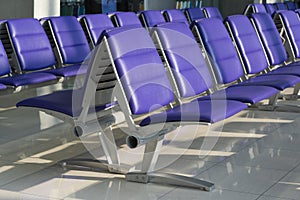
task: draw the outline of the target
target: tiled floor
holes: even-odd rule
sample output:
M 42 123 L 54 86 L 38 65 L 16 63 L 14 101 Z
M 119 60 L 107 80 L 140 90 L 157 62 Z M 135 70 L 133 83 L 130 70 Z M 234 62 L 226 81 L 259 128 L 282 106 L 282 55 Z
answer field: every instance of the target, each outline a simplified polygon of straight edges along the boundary
M 72 133 L 72 126 L 32 109 L 13 107 L 17 101 L 28 96 L 35 95 L 33 91 L 8 98 L 0 98 L 0 199 L 22 199 L 35 200 L 57 199 L 76 200 L 83 199 L 94 200 L 137 199 L 184 200 L 188 199 L 219 200 L 275 200 L 300 199 L 300 114 L 296 112 L 272 112 L 253 110 L 247 110 L 221 123 L 216 124 L 209 130 L 204 126 L 198 126 L 192 125 L 183 127 L 178 135 L 174 132 L 167 137 L 156 168 L 162 171 L 183 174 L 214 182 L 216 187 L 213 191 L 209 192 L 186 188 L 154 184 L 141 184 L 126 182 L 123 176 L 101 172 L 82 171 L 73 169 L 63 169 L 58 163 L 63 159 L 78 157 L 92 157 L 85 147 L 92 150 L 94 155 L 100 157 L 104 154 L 96 139 L 85 140 L 85 146 Z M 120 151 L 122 163 L 135 164 L 138 169 L 141 148 L 130 150 L 124 146 Z M 38 91 L 39 95 L 46 91 Z

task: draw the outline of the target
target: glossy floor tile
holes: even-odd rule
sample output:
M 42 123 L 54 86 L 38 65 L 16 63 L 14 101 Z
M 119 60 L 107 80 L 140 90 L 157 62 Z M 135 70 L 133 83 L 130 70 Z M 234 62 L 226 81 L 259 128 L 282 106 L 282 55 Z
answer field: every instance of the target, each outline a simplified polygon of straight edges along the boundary
M 132 200 L 155 199 L 164 200 L 172 199 L 184 200 L 188 199 L 215 200 L 300 200 L 300 112 L 262 111 L 251 109 L 242 112 L 224 121 L 211 126 L 197 125 L 188 125 L 180 128 L 167 135 L 163 143 L 163 147 L 155 169 L 161 172 L 178 174 L 210 181 L 215 183 L 215 189 L 209 192 L 178 186 L 155 184 L 142 184 L 125 181 L 125 176 L 107 173 L 103 170 L 96 171 L 82 170 L 75 168 L 65 168 L 61 167 L 61 161 L 71 158 L 90 158 L 105 159 L 99 140 L 99 136 L 95 133 L 80 139 L 74 136 L 72 126 L 60 120 L 33 109 L 25 108 L 15 108 L 15 103 L 24 98 L 48 93 L 58 88 L 49 87 L 42 89 L 28 91 L 22 94 L 10 97 L 0 97 L 0 200 L 10 199 L 67 200 L 119 200 Z M 140 170 L 144 147 L 129 149 L 125 144 L 120 144 L 119 152 L 122 164 L 134 166 L 133 170 Z M 116 132 L 118 143 L 125 142 L 124 134 Z M 300 105 L 299 101 L 293 101 L 295 105 Z M 69 86 L 58 86 L 63 89 Z
M 267 195 L 274 197 L 284 198 L 298 200 L 300 196 L 300 173 L 292 172 L 287 175 L 287 176 L 283 178 L 272 187 L 264 194 Z

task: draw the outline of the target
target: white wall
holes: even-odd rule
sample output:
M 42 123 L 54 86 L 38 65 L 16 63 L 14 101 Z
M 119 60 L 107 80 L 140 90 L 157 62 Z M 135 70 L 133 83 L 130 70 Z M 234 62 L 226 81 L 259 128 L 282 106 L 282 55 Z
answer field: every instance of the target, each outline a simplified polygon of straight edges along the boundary
M 33 4 L 34 8 L 33 11 L 34 9 L 33 17 L 37 18 L 41 18 L 49 16 L 59 16 L 60 14 L 60 0 L 34 0 Z

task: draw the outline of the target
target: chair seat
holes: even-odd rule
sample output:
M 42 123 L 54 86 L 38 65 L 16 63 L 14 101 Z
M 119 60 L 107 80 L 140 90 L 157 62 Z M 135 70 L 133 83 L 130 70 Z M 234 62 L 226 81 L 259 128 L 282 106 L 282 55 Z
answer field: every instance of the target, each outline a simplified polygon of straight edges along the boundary
M 57 78 L 55 75 L 43 72 L 35 72 L 33 73 L 32 73 L 16 75 L 9 77 L 2 78 L 0 79 L 0 83 L 17 87 L 20 86 L 30 85 L 35 84 L 42 83 L 47 81 L 56 80 Z
M 247 108 L 245 104 L 238 101 L 228 100 L 197 100 L 199 101 L 194 101 L 190 103 L 184 104 L 162 113 L 156 114 L 146 118 L 140 123 L 141 126 L 145 126 L 151 124 L 169 122 L 201 122 L 214 123 L 225 119 Z
M 214 99 L 212 100 L 219 99 L 225 99 L 241 101 L 241 102 L 246 103 L 254 104 L 270 97 L 278 93 L 278 90 L 272 87 L 266 86 L 255 86 L 245 85 L 241 86 L 238 84 L 233 86 L 229 87 L 224 90 L 219 90 L 208 96 L 203 97 L 202 99 Z
M 73 65 L 59 68 L 47 71 L 48 72 L 57 76 L 67 77 L 71 77 L 73 76 L 85 74 L 87 71 L 87 67 L 85 65 L 77 64 L 75 65 Z
M 72 117 L 78 117 L 81 112 L 82 107 L 80 101 L 76 102 L 76 100 L 75 96 L 83 94 L 81 89 L 76 89 L 78 90 L 69 90 L 59 91 L 46 95 L 36 97 L 32 98 L 26 99 L 18 103 L 17 102 L 17 107 L 21 106 L 30 107 L 35 107 L 41 109 L 45 109 L 54 111 L 65 114 Z M 99 106 L 95 108 L 95 111 L 99 111 L 104 109 L 108 107 L 109 106 Z
M 280 67 L 273 71 L 269 72 L 269 74 L 279 74 L 277 75 L 282 74 L 291 75 L 300 76 L 300 63 L 294 63 L 286 66 Z
M 295 85 L 300 82 L 300 78 L 296 76 L 292 75 L 271 75 L 267 74 L 265 75 L 261 75 L 250 79 L 239 84 L 242 85 L 260 85 L 273 87 L 279 90 L 283 90 L 289 87 L 291 87 Z
M 0 90 L 4 90 L 8 87 L 6 85 L 2 84 L 0 84 Z

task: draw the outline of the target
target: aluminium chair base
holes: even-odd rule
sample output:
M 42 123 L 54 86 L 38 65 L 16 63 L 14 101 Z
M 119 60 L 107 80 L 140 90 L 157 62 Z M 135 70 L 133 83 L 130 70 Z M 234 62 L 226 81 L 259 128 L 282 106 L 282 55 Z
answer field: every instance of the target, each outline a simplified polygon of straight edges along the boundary
M 69 160 L 64 160 L 60 162 L 60 164 L 63 168 L 68 169 L 72 168 L 79 169 L 85 169 L 93 171 L 105 171 L 111 173 L 120 174 L 124 174 L 129 173 L 127 172 L 131 170 L 131 167 L 126 165 L 109 164 L 105 161 L 104 160 L 88 159 L 67 159 Z
M 172 185 L 182 187 L 186 187 L 203 190 L 206 191 L 212 191 L 214 188 L 214 184 L 209 182 L 190 177 L 180 175 L 163 173 L 156 172 L 146 173 L 135 172 L 131 172 L 125 175 L 127 179 L 125 180 L 132 182 L 145 183 L 143 184 L 150 183 L 154 183 L 168 185 Z
M 205 191 L 212 191 L 214 188 L 214 184 L 206 181 L 201 180 L 191 177 L 180 175 L 163 173 L 155 172 L 148 173 L 136 172 L 128 172 L 130 169 L 130 167 L 125 165 L 115 165 L 109 164 L 105 161 L 101 161 L 92 159 L 72 159 L 70 160 L 64 160 L 60 162 L 61 166 L 64 168 L 82 169 L 96 171 L 106 171 L 110 173 L 121 174 L 125 174 L 125 180 L 131 182 L 143 183 L 145 184 L 149 183 L 153 183 L 165 185 L 169 185 L 199 189 Z

